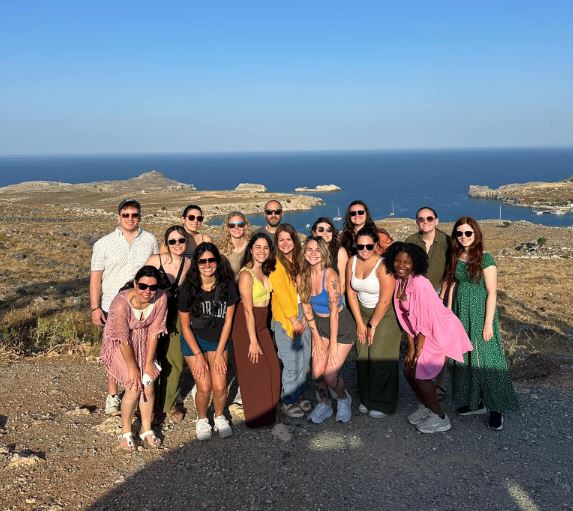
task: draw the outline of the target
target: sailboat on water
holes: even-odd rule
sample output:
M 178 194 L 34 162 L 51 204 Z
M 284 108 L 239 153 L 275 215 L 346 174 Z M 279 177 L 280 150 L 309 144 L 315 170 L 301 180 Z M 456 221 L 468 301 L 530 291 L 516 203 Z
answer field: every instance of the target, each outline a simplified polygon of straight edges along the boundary
M 389 214 L 389 217 L 394 217 L 395 215 L 395 211 L 394 202 L 392 202 L 392 210 Z
M 338 205 L 337 207 L 337 215 L 332 219 L 335 221 L 341 221 L 342 219 L 341 215 L 340 214 L 340 210 Z

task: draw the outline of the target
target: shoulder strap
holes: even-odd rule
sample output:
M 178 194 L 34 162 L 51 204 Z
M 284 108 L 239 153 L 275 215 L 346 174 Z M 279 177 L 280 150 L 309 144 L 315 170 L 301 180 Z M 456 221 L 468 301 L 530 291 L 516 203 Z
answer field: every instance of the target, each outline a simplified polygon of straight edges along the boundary
M 185 257 L 183 257 L 181 261 L 179 269 L 176 277 L 174 281 L 171 286 L 171 291 L 173 292 L 177 289 L 179 285 L 179 281 L 182 274 L 185 263 Z
M 373 271 L 375 272 L 378 268 L 383 259 L 381 256 L 378 261 L 375 265 Z

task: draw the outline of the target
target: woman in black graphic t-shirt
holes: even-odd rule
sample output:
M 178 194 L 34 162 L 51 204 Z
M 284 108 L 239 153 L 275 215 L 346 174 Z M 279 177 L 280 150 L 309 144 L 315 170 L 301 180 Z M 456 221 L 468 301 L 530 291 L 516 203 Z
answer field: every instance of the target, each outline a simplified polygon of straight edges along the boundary
M 221 264 L 221 256 L 216 246 L 208 241 L 198 245 L 193 254 L 192 262 L 186 279 L 179 292 L 179 317 L 182 331 L 181 342 L 182 352 L 195 380 L 197 387 L 195 402 L 198 417 L 196 427 L 197 439 L 202 440 L 211 439 L 211 427 L 206 415 L 209 400 L 212 392 L 215 411 L 214 424 L 215 430 L 224 438 L 232 435 L 232 430 L 223 413 L 227 397 L 226 377 L 227 369 L 227 345 L 230 335 L 234 311 L 238 298 L 234 277 L 227 264 Z

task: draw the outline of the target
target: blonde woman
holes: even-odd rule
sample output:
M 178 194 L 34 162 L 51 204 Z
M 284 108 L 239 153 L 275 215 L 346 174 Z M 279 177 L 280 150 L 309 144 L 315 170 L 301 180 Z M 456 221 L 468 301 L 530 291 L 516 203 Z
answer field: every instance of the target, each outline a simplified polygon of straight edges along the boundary
M 227 214 L 222 230 L 221 242 L 218 245 L 221 254 L 228 260 L 237 280 L 241 266 L 241 262 L 245 252 L 248 243 L 252 235 L 252 231 L 248 221 L 244 214 L 239 211 L 233 211 Z

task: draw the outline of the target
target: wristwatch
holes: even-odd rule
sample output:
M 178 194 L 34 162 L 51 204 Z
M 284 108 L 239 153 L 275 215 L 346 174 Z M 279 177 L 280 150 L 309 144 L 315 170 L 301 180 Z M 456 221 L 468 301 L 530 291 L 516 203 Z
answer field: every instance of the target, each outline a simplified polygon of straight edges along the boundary
M 368 329 L 369 328 L 372 329 L 373 327 L 373 326 L 370 322 L 369 320 L 366 325 Z

